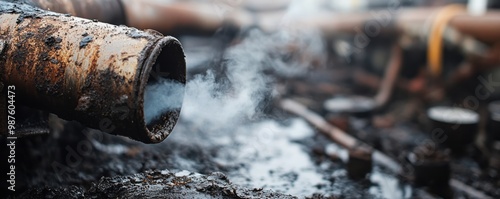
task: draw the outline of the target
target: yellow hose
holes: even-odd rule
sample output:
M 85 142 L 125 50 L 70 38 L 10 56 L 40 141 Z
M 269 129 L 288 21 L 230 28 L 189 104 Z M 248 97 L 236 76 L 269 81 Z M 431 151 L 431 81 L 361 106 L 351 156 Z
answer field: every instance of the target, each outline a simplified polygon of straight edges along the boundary
M 446 26 L 453 17 L 466 11 L 465 5 L 457 4 L 452 4 L 443 8 L 439 11 L 434 19 L 434 22 L 431 27 L 429 36 L 428 41 L 428 66 L 432 75 L 436 77 L 440 76 L 442 72 L 442 51 L 443 41 L 442 36 L 445 30 Z

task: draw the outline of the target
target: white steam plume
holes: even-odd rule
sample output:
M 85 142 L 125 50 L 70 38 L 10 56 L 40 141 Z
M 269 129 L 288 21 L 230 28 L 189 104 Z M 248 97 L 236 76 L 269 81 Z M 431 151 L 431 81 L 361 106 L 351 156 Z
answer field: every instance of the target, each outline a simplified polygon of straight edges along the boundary
M 217 81 L 214 72 L 210 70 L 205 75 L 197 75 L 187 83 L 185 100 L 181 112 L 181 120 L 187 121 L 206 131 L 216 131 L 242 125 L 249 119 L 254 117 L 261 112 L 259 104 L 273 92 L 273 79 L 264 73 L 264 71 L 272 71 L 280 75 L 293 76 L 303 74 L 308 70 L 307 60 L 303 60 L 299 55 L 310 53 L 322 54 L 324 52 L 317 52 L 318 46 L 323 46 L 322 39 L 316 34 L 293 34 L 283 31 L 271 34 L 266 34 L 254 29 L 242 42 L 227 49 L 224 55 L 226 70 L 224 71 L 228 81 Z
M 184 96 L 185 87 L 182 83 L 172 80 L 158 78 L 158 82 L 154 84 L 146 86 L 144 97 L 144 115 L 146 124 L 148 124 L 158 117 L 163 113 L 181 108 L 183 98 L 178 96 Z

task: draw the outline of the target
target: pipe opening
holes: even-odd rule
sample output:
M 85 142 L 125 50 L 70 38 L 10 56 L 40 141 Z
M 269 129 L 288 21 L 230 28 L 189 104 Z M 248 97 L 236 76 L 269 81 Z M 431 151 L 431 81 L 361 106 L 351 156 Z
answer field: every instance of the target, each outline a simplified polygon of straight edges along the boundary
M 170 132 L 178 118 L 184 96 L 185 85 L 186 79 L 185 80 L 186 69 L 184 55 L 181 45 L 176 39 L 168 39 L 163 46 L 150 71 L 148 80 L 144 92 L 144 119 L 147 129 L 154 134 L 158 132 Z

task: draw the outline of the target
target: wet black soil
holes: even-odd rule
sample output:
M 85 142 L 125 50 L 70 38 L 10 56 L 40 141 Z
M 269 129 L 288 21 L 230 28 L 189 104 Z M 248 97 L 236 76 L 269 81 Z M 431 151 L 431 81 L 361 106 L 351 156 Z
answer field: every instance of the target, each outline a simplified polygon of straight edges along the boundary
M 101 178 L 97 183 L 93 183 L 89 189 L 85 190 L 77 186 L 65 186 L 54 188 L 47 187 L 31 189 L 17 196 L 20 198 L 284 198 L 296 198 L 292 196 L 268 191 L 260 189 L 250 189 L 242 188 L 232 184 L 224 174 L 219 172 L 215 172 L 207 175 L 203 175 L 186 171 L 174 173 L 168 170 L 155 170 L 138 174 L 126 176 L 106 177 Z

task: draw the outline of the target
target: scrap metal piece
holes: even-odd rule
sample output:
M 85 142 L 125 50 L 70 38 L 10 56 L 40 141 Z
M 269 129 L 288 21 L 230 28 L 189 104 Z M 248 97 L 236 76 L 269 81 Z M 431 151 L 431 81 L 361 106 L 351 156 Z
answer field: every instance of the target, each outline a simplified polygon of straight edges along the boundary
M 362 180 L 366 178 L 367 174 L 369 174 L 372 170 L 373 163 L 372 156 L 373 151 L 371 147 L 363 144 L 349 149 L 349 158 L 347 164 L 347 169 L 348 175 L 351 179 L 356 180 Z
M 467 146 L 470 146 L 474 141 L 478 132 L 479 118 L 480 120 L 479 114 L 471 110 L 459 107 L 439 106 L 428 108 L 427 115 L 433 124 L 431 130 L 434 136 L 439 136 L 440 140 L 442 137 L 444 141 L 440 143 L 445 147 L 450 148 L 455 155 L 462 154 L 466 151 Z
M 156 143 L 165 139 L 171 132 L 179 116 L 180 109 L 166 111 L 157 119 L 146 125 L 144 118 L 144 92 L 150 78 L 150 73 L 185 84 L 186 68 L 183 49 L 178 40 L 151 30 L 141 31 L 123 26 L 117 26 L 45 11 L 23 4 L 0 2 L 0 38 L 8 43 L 0 57 L 0 81 L 7 85 L 16 85 L 16 100 L 25 105 L 54 113 L 65 120 L 76 120 L 89 127 L 99 129 L 104 132 L 126 136 L 147 143 Z M 182 99 L 184 95 L 174 96 Z
M 415 148 L 412 153 L 408 154 L 407 159 L 411 165 L 413 169 L 413 181 L 415 186 L 420 187 L 427 186 L 429 191 L 444 198 L 453 198 L 452 193 L 449 186 L 449 182 L 451 177 L 451 170 L 450 159 L 449 154 L 445 151 L 436 150 L 432 151 L 428 150 L 424 144 Z

